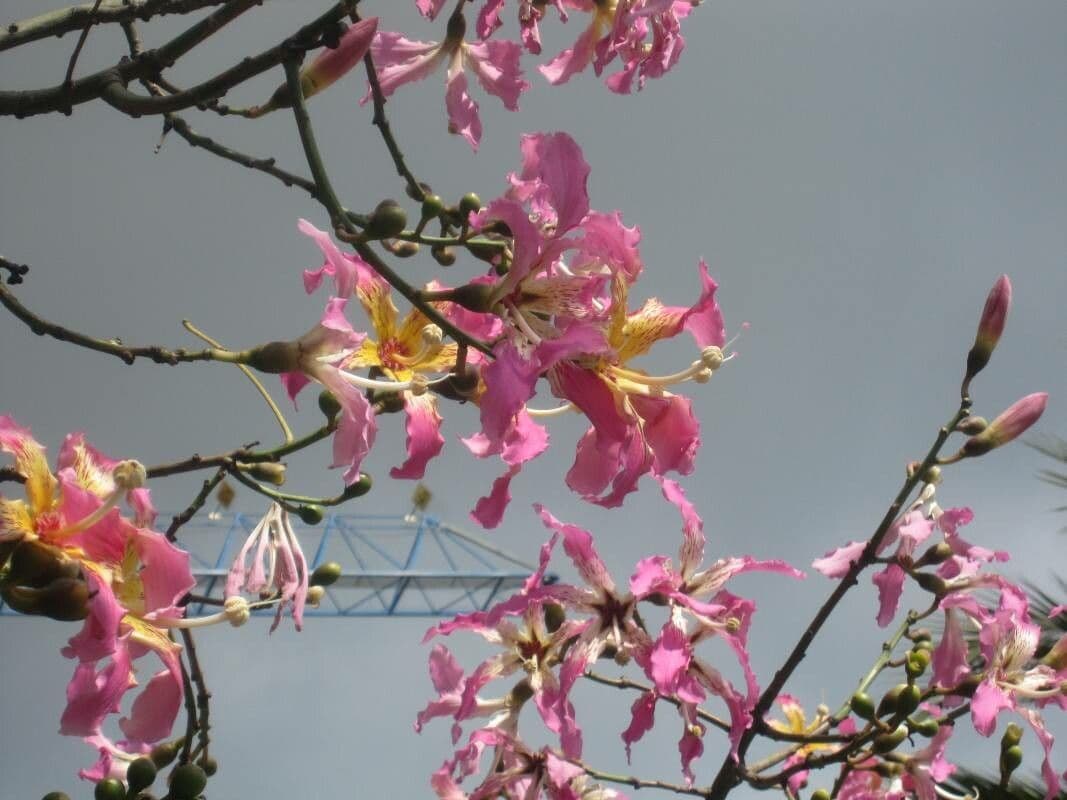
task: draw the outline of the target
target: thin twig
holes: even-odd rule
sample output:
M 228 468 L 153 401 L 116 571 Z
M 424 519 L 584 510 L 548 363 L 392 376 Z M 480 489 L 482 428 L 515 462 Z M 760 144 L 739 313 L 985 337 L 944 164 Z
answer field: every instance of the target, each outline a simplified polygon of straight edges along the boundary
M 78 40 L 70 58 L 63 82 L 64 86 L 70 86 L 78 58 L 88 37 L 90 30 L 97 20 L 96 15 L 100 7 L 102 0 L 95 0 L 94 4 L 88 16 L 88 19 L 79 36 Z
M 693 795 L 703 797 L 707 790 L 658 780 L 640 778 L 636 776 L 632 776 L 607 772 L 593 768 L 581 760 L 570 760 L 572 764 L 579 767 L 595 780 L 627 785 L 635 789 L 646 788 L 654 788 L 681 794 Z
M 202 759 L 209 758 L 210 730 L 210 704 L 211 694 L 208 690 L 198 658 L 192 632 L 183 628 L 180 630 L 189 664 L 189 673 L 193 684 L 197 688 L 196 699 L 198 714 L 197 736 Z
M 623 677 L 617 678 L 610 678 L 588 670 L 583 677 L 600 684 L 620 689 L 632 689 L 646 693 L 654 690 L 652 686 L 647 685 Z M 723 731 L 727 732 L 731 731 L 731 725 L 720 718 L 698 707 L 695 713 L 698 718 L 709 723 Z M 681 707 L 681 701 L 676 698 L 659 694 L 659 698 L 677 707 Z
M 195 351 L 189 351 L 180 348 L 172 350 L 159 346 L 128 346 L 117 339 L 105 340 L 95 338 L 46 320 L 28 309 L 4 286 L 0 284 L 0 303 L 38 335 L 47 336 L 95 351 L 115 356 L 127 364 L 133 364 L 137 358 L 149 359 L 155 363 L 173 365 L 192 362 L 211 361 L 230 363 L 241 363 L 244 353 L 215 348 Z
M 238 364 L 238 369 L 249 379 L 268 406 L 282 430 L 286 443 L 291 443 L 294 438 L 291 430 L 280 409 L 262 383 L 248 367 L 243 364 Z M 219 342 L 198 329 L 190 320 L 183 320 L 182 324 L 189 332 L 216 348 L 225 349 Z
M 323 204 L 330 215 L 332 224 L 358 236 L 331 184 L 319 151 L 300 85 L 299 64 L 296 60 L 289 59 L 284 65 L 290 95 L 293 99 L 292 108 L 306 158 L 315 183 L 319 189 Z M 429 319 L 458 342 L 464 342 L 488 355 L 492 355 L 492 350 L 486 343 L 468 334 L 448 320 L 430 303 L 423 299 L 419 291 L 405 281 L 383 261 L 368 244 L 358 242 L 353 245 L 360 256 L 391 285 Z
M 184 658 L 180 662 L 183 684 L 183 693 L 187 717 L 186 728 L 180 756 L 180 763 L 188 762 L 194 734 L 199 727 L 199 721 L 197 713 L 197 706 L 189 673 L 186 667 Z M 183 639 L 187 632 L 182 628 Z
M 170 541 L 175 541 L 179 529 L 190 521 L 195 514 L 201 509 L 216 486 L 220 483 L 227 473 L 227 469 L 219 468 L 213 477 L 204 481 L 200 490 L 194 499 L 186 509 L 173 518 L 165 534 L 166 538 Z

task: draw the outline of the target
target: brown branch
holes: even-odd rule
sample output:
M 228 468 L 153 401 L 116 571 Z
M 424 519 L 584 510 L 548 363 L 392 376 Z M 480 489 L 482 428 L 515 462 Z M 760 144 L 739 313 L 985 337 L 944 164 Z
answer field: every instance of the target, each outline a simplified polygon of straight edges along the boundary
M 0 482 L 8 482 L 25 483 L 26 479 L 25 476 L 12 467 L 0 467 Z
M 100 23 L 119 23 L 140 19 L 146 21 L 154 17 L 174 14 L 183 15 L 206 7 L 220 5 L 226 0 L 106 0 L 101 2 L 68 7 L 47 12 L 32 18 L 11 23 L 0 28 L 0 52 L 31 42 L 55 36 L 60 37 L 67 33 L 81 29 L 94 20 Z
M 623 677 L 617 678 L 608 678 L 592 671 L 588 671 L 582 676 L 594 682 L 620 689 L 632 689 L 643 692 L 654 691 L 653 687 Z M 695 711 L 697 717 L 726 732 L 731 731 L 731 724 L 700 708 Z M 682 704 L 677 698 L 657 693 L 658 698 L 670 703 L 679 708 Z
M 0 285 L 0 303 L 16 317 L 27 325 L 34 334 L 47 336 L 95 351 L 115 356 L 127 364 L 133 364 L 137 358 L 149 359 L 155 363 L 173 365 L 180 363 L 204 361 L 218 361 L 230 363 L 239 363 L 244 354 L 215 348 L 193 351 L 182 349 L 171 350 L 160 346 L 127 346 L 117 339 L 105 340 L 95 338 L 46 320 L 27 309 L 5 286 Z
M 192 632 L 183 628 L 180 631 L 189 665 L 189 674 L 196 689 L 196 704 L 198 712 L 197 734 L 201 759 L 209 758 L 210 730 L 210 700 L 212 696 L 206 685 L 204 677 L 198 658 Z M 183 750 L 183 756 L 187 756 L 187 750 Z
M 69 60 L 63 83 L 66 86 L 70 86 L 77 61 L 87 39 L 92 26 L 97 22 L 97 14 L 102 0 L 95 0 L 84 27 L 82 30 L 75 47 Z
M 281 63 L 294 50 L 308 49 L 316 45 L 324 31 L 343 17 L 346 11 L 344 3 L 339 3 L 277 45 L 254 56 L 242 59 L 239 63 L 182 94 L 155 98 L 138 95 L 124 88 L 129 82 L 153 76 L 171 65 L 226 24 L 262 0 L 229 0 L 224 6 L 156 50 L 147 51 L 137 60 L 125 59 L 114 66 L 100 71 L 70 84 L 38 90 L 0 91 L 0 115 L 29 116 L 58 111 L 69 112 L 73 106 L 102 97 L 129 114 L 159 114 L 176 111 L 215 99 L 237 85 Z
M 201 509 L 213 490 L 222 480 L 227 473 L 227 469 L 219 468 L 213 477 L 203 482 L 201 489 L 187 508 L 173 518 L 165 534 L 166 538 L 171 541 L 175 541 L 178 530 L 190 521 L 195 514 Z
M 14 285 L 21 284 L 25 275 L 30 271 L 28 265 L 17 264 L 6 259 L 0 256 L 0 270 L 9 272 L 7 280 L 8 285 Z

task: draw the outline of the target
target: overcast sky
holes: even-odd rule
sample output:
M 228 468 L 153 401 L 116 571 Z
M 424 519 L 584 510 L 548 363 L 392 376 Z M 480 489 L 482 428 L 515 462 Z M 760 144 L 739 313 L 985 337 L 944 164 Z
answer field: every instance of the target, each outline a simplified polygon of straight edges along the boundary
M 693 302 L 698 258 L 708 259 L 730 332 L 751 323 L 738 345 L 741 356 L 692 393 L 704 430 L 697 472 L 683 481 L 706 519 L 709 558 L 746 553 L 788 559 L 802 568 L 838 544 L 869 535 L 899 486 L 905 462 L 922 456 L 940 424 L 952 414 L 964 358 L 987 290 L 1001 272 L 1010 274 L 1016 290 L 1007 332 L 988 370 L 974 383 L 975 411 L 990 418 L 1023 394 L 1045 389 L 1052 396 L 1039 433 L 1067 435 L 1067 339 L 1062 305 L 1067 294 L 1067 5 L 1059 1 L 838 2 L 705 2 L 683 26 L 688 45 L 678 67 L 637 96 L 616 97 L 589 74 L 553 89 L 527 64 L 532 89 L 514 114 L 479 92 L 485 132 L 480 153 L 445 132 L 442 75 L 398 91 L 388 111 L 414 172 L 448 200 L 472 190 L 487 200 L 503 192 L 523 131 L 567 130 L 586 151 L 592 205 L 640 226 L 646 272 L 632 299 L 655 295 L 671 305 Z M 131 120 L 96 102 L 63 116 L 0 120 L 0 253 L 33 268 L 18 296 L 43 315 L 105 339 L 190 346 L 179 320 L 186 317 L 234 348 L 299 335 L 316 321 L 323 299 L 303 295 L 299 270 L 319 264 L 318 252 L 295 228 L 299 216 L 326 227 L 326 216 L 303 194 L 169 138 L 158 156 L 159 119 Z M 210 785 L 212 797 L 427 797 L 429 775 L 450 753 L 447 723 L 413 734 L 414 713 L 433 695 L 420 639 L 428 621 L 327 619 L 267 636 L 265 623 L 205 632 L 200 649 L 212 691 L 213 749 L 222 767 Z M 10 316 L 0 313 L 0 405 L 55 453 L 66 432 L 78 429 L 106 453 L 151 463 L 277 437 L 271 419 L 240 373 L 224 365 L 134 366 L 35 336 Z M 36 798 L 55 787 L 88 798 L 72 775 L 94 759 L 87 746 L 55 735 L 72 664 L 58 652 L 75 625 L 0 618 L 0 769 L 6 798 Z M 532 561 L 545 534 L 529 505 L 539 499 L 562 519 L 587 526 L 620 584 L 643 555 L 677 551 L 679 521 L 650 480 L 615 512 L 586 505 L 562 485 L 583 425 L 572 417 L 552 421 L 553 447 L 512 486 L 516 500 L 493 541 Z M 971 505 L 976 515 L 969 539 L 1013 551 L 1008 573 L 1046 584 L 1066 565 L 1061 493 L 1034 477 L 1048 462 L 1019 444 L 947 471 L 941 505 Z M 362 210 L 402 193 L 353 75 L 310 106 L 327 162 L 347 206 Z M 787 687 L 808 705 L 840 702 L 878 654 L 874 596 L 865 578 Z M 760 603 L 750 648 L 762 683 L 767 681 L 832 584 L 815 573 L 802 583 L 745 577 L 729 588 Z M 327 3 L 272 0 L 200 48 L 174 77 L 188 85 L 281 38 Z M 476 410 L 445 406 L 447 449 L 426 475 L 436 516 L 460 524 L 500 467 L 472 460 L 455 438 L 476 430 Z M 305 173 L 291 116 L 281 113 L 256 121 L 191 117 L 194 127 Z M 631 699 L 608 688 L 582 686 L 576 696 L 591 764 L 624 769 L 620 740 Z M 5 89 L 58 84 L 75 40 L 69 37 L 0 55 L 0 81 Z M 349 509 L 403 513 L 412 487 L 386 478 L 402 457 L 402 419 L 388 418 L 366 468 L 378 480 L 370 497 Z M 656 730 L 635 747 L 634 773 L 677 781 L 678 717 L 663 706 Z M 323 446 L 291 461 L 291 490 L 330 495 L 341 484 Z M 417 20 L 412 3 L 364 1 L 364 14 L 381 14 L 381 28 L 437 40 L 443 27 Z M 124 45 L 120 31 L 95 29 L 79 65 L 81 74 L 114 62 Z M 480 267 L 463 261 L 443 276 L 428 257 L 401 265 L 412 281 L 460 281 Z M 153 482 L 158 507 L 185 507 L 198 477 Z M 672 372 L 693 359 L 688 342 L 653 353 L 647 369 Z M 240 106 L 265 100 L 282 77 L 278 70 L 227 98 Z M 696 766 L 698 784 L 711 781 L 723 751 L 709 734 L 708 755 Z M 40 12 L 35 0 L 5 0 L 2 24 Z M 546 25 L 546 54 L 570 44 L 579 29 Z M 468 638 L 448 642 L 471 670 L 486 651 Z M 313 402 L 289 419 L 301 431 L 320 424 Z M 994 763 L 995 739 L 966 754 L 976 763 Z M 172 22 L 144 31 L 150 45 L 176 30 Z M 246 491 L 236 505 L 251 514 L 267 508 Z

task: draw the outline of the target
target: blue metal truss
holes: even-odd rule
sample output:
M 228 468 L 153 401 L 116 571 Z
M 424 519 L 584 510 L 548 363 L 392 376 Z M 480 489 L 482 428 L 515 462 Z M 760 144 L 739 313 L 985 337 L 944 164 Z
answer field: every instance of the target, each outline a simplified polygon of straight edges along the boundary
M 312 569 L 330 560 L 343 565 L 340 579 L 328 589 L 319 607 L 306 609 L 307 616 L 373 617 L 441 617 L 488 608 L 521 585 L 536 567 L 481 539 L 421 513 L 406 516 L 329 514 L 319 526 L 307 526 L 292 518 L 293 526 Z M 237 511 L 198 516 L 181 529 L 179 544 L 191 554 L 192 571 L 197 583 L 194 594 L 220 597 L 229 567 L 241 546 L 260 519 Z M 191 615 L 210 613 L 216 608 L 194 603 L 189 606 Z M 15 614 L 0 602 L 0 615 Z M 271 609 L 261 609 L 255 614 L 271 615 Z M 555 576 L 546 576 L 547 583 L 555 580 Z

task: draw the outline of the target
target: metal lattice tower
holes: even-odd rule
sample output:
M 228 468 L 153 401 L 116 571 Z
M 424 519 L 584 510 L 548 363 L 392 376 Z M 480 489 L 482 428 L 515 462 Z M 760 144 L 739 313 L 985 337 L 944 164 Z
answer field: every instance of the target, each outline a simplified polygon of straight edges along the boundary
M 333 560 L 344 567 L 340 579 L 326 590 L 326 595 L 318 608 L 307 608 L 307 616 L 381 617 L 385 616 L 440 617 L 487 608 L 520 586 L 536 567 L 477 537 L 423 514 L 399 515 L 329 514 L 319 526 L 308 526 L 293 517 L 292 522 L 311 569 Z M 192 572 L 197 581 L 194 594 L 220 597 L 229 567 L 241 546 L 258 522 L 259 516 L 229 512 L 198 516 L 182 528 L 177 544 L 190 552 Z M 214 612 L 216 608 L 194 603 L 188 608 L 194 616 Z M 15 615 L 0 602 L 0 615 Z M 274 610 L 262 609 L 254 613 L 269 616 Z

